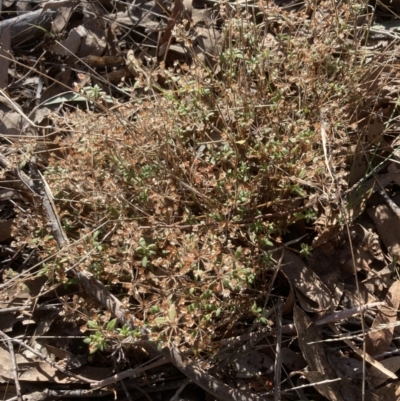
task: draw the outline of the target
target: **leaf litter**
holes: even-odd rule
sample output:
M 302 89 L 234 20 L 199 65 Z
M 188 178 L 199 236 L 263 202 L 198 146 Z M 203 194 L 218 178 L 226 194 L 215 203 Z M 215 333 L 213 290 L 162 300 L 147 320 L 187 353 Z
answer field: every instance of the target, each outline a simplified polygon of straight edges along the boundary
M 2 2 L 1 41 L 2 120 L 0 217 L 2 257 L 0 295 L 2 365 L 0 372 L 3 399 L 48 399 L 91 396 L 162 399 L 221 399 L 226 400 L 311 399 L 330 400 L 398 399 L 398 319 L 398 137 L 397 60 L 393 57 L 398 47 L 396 20 L 384 14 L 387 5 L 372 11 L 362 3 L 302 5 L 197 2 L 143 1 L 130 5 L 120 2 Z

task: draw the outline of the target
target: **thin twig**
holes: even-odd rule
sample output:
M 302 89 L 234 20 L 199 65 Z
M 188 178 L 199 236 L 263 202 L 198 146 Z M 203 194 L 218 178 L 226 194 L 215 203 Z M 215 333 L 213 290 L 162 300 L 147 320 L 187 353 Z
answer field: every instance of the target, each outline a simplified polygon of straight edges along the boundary
M 380 182 L 378 178 L 377 174 L 374 174 L 374 177 L 377 183 L 380 188 L 377 192 L 382 196 L 384 200 L 387 205 L 398 218 L 400 218 L 400 209 L 397 205 L 389 196 Z
M 7 341 L 7 343 L 10 353 L 10 358 L 12 363 L 13 369 L 14 382 L 17 394 L 17 400 L 19 401 L 23 401 L 23 399 L 21 391 L 21 387 L 19 382 L 18 373 L 18 368 L 16 362 L 15 356 L 14 349 L 12 342 L 9 338 Z
M 387 376 L 387 378 L 394 379 L 398 379 L 397 375 L 395 374 L 387 368 L 380 362 L 376 360 L 367 353 L 364 349 L 360 349 L 356 346 L 349 339 L 343 338 L 339 338 L 342 340 L 358 355 L 363 359 L 363 365 L 366 362 L 373 366 L 383 374 Z M 329 327 L 337 334 L 339 335 L 341 334 L 337 327 L 332 323 Z
M 280 401 L 281 380 L 282 358 L 281 350 L 282 342 L 282 301 L 283 300 L 279 299 L 275 309 L 276 336 L 276 347 L 274 369 L 275 374 L 274 377 L 274 401 Z
M 148 401 L 152 401 L 152 399 L 147 393 L 147 392 L 142 389 L 138 386 L 134 384 L 133 383 L 133 388 L 139 392 L 144 395 L 144 396 Z M 126 387 L 123 381 L 121 383 L 125 391 Z M 131 397 L 127 396 L 128 401 L 131 401 Z
M 170 400 L 171 401 L 179 401 L 180 399 L 179 397 L 182 392 L 184 389 L 191 381 L 190 379 L 185 379 L 174 395 Z
M 284 393 L 289 393 L 293 391 L 305 388 L 312 387 L 317 386 L 315 385 L 320 385 L 334 382 L 341 381 L 341 378 L 335 378 L 337 379 L 325 380 L 320 382 L 316 382 L 302 385 L 285 390 L 281 391 L 282 395 Z
M 353 265 L 357 294 L 359 297 L 359 299 L 362 299 L 361 294 L 356 265 L 355 255 L 353 247 L 353 243 L 351 234 L 350 229 L 350 224 L 351 220 L 347 212 L 343 199 L 341 199 L 341 205 L 342 211 L 345 221 L 345 225 L 347 232 L 352 260 L 352 265 Z M 365 339 L 366 333 L 366 326 L 363 313 L 361 311 L 360 315 L 360 319 L 363 336 L 363 342 L 362 347 L 364 348 L 360 352 L 362 356 L 362 375 L 363 375 L 361 387 L 361 400 L 365 401 L 365 386 L 366 382 L 365 378 L 366 372 L 366 343 Z
M 268 287 L 266 293 L 264 304 L 264 308 L 266 311 L 269 298 L 271 293 L 277 277 L 282 265 L 282 261 L 284 256 L 284 251 L 282 251 L 281 254 L 280 258 L 275 267 L 274 266 L 273 274 L 271 278 L 269 284 L 268 282 Z
M 335 312 L 331 314 L 325 316 L 317 320 L 314 324 L 318 326 L 334 322 L 345 319 L 352 316 L 362 313 L 367 310 L 376 307 L 381 306 L 387 304 L 384 302 L 375 302 L 367 304 L 361 305 L 356 307 L 345 310 Z
M 127 370 L 112 376 L 106 379 L 91 383 L 91 389 L 98 389 L 115 383 L 131 376 L 140 374 L 150 369 L 161 366 L 169 362 L 166 358 L 162 358 L 152 363 L 132 369 Z

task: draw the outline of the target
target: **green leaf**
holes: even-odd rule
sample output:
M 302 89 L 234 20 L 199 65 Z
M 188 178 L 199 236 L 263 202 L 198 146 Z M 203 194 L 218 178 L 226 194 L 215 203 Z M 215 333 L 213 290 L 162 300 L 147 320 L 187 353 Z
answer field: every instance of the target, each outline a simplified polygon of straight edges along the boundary
M 34 27 L 42 31 L 46 34 L 49 35 L 54 38 L 56 36 L 51 33 L 51 32 L 47 30 L 43 27 L 39 25 L 35 24 L 30 24 L 30 23 L 26 25 L 33 27 Z
M 147 256 L 144 256 L 142 259 L 142 266 L 145 267 L 146 267 L 148 263 L 148 259 Z
M 153 314 L 157 313 L 161 310 L 160 309 L 158 306 L 154 305 L 150 307 L 149 312 Z
M 176 308 L 174 304 L 171 304 L 168 311 L 168 314 L 170 322 L 175 322 L 176 318 Z
M 117 319 L 116 318 L 108 322 L 107 327 L 106 325 L 106 330 L 109 331 L 113 331 L 115 328 L 117 323 Z
M 88 321 L 87 324 L 88 327 L 92 329 L 98 329 L 99 327 L 98 323 L 95 321 Z
M 157 317 L 155 320 L 157 325 L 159 325 L 159 326 L 168 324 L 168 322 L 166 318 L 164 317 Z

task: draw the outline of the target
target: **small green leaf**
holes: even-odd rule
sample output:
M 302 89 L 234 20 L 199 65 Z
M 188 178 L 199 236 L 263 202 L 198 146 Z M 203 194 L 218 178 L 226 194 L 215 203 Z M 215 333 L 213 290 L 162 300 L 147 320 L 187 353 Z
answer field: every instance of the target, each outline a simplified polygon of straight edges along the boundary
M 176 318 L 176 308 L 174 304 L 171 304 L 168 311 L 168 314 L 170 322 L 175 322 Z
M 153 314 L 157 313 L 161 310 L 160 309 L 158 306 L 154 305 L 150 307 L 149 312 Z
M 159 325 L 159 326 L 168 324 L 168 322 L 166 318 L 164 317 L 157 317 L 155 320 L 157 325 Z
M 98 323 L 95 321 L 88 321 L 87 324 L 88 327 L 92 329 L 98 329 L 99 327 Z
M 117 319 L 116 318 L 108 322 L 107 327 L 106 325 L 106 330 L 109 331 L 113 331 L 115 328 L 117 323 Z
M 148 259 L 147 256 L 144 256 L 142 259 L 142 266 L 145 267 L 146 267 L 148 263 Z

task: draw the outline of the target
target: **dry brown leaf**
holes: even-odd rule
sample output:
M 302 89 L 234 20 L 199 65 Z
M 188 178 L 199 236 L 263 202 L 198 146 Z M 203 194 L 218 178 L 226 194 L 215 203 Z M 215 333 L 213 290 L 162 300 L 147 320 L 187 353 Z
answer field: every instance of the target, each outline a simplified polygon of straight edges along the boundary
M 368 371 L 368 375 L 371 379 L 371 381 L 372 385 L 376 388 L 380 386 L 386 381 L 388 380 L 387 376 L 382 374 L 379 370 L 372 366 Z M 400 356 L 395 356 L 381 361 L 381 364 L 386 368 L 394 373 L 395 372 L 400 369 Z
M 374 232 L 370 229 L 365 228 L 360 224 L 356 224 L 354 228 L 361 240 L 361 244 L 360 251 L 368 252 L 368 254 L 373 258 L 384 262 L 385 258 L 381 246 L 379 236 Z
M 295 305 L 294 312 L 294 322 L 298 337 L 299 346 L 304 358 L 308 364 L 311 371 L 316 371 L 324 375 L 325 378 L 334 379 L 336 376 L 328 361 L 327 357 L 325 353 L 325 349 L 321 342 L 317 342 L 324 340 L 320 331 L 302 309 Z
M 72 14 L 72 8 L 73 2 L 69 0 L 65 2 L 59 1 L 57 3 L 57 13 L 52 24 L 51 31 L 54 34 L 58 35 L 63 31 L 67 24 Z M 45 7 L 55 3 L 47 2 L 43 8 L 45 9 L 50 7 Z
M 288 348 L 283 348 L 281 351 L 282 362 L 287 368 L 291 370 L 296 371 L 303 369 L 306 367 L 306 362 L 301 354 L 302 353 L 297 353 Z
M 124 26 L 128 27 L 137 26 L 153 31 L 159 30 L 159 22 L 151 20 L 151 12 L 146 12 L 155 7 L 155 2 L 153 1 L 146 2 L 147 10 L 142 9 L 136 5 L 133 5 L 127 8 L 127 10 L 115 13 L 109 14 L 104 16 L 106 20 L 111 21 L 119 26 Z
M 68 7 L 72 7 L 74 4 L 74 0 L 59 0 L 56 2 L 49 2 L 41 3 L 40 6 L 42 6 L 43 11 L 48 10 L 46 9 L 58 10 L 59 8 Z
M 369 355 L 368 353 L 361 350 L 356 346 L 349 340 L 344 338 L 344 342 L 358 355 L 362 358 L 366 360 L 366 362 L 373 366 L 384 375 L 385 375 L 389 378 L 393 379 L 397 379 L 397 376 L 392 372 L 384 366 Z M 335 334 L 340 335 L 342 334 L 334 324 L 330 324 L 331 329 L 333 330 Z
M 249 378 L 257 376 L 262 372 L 269 373 L 273 372 L 274 364 L 273 360 L 263 353 L 253 350 L 248 353 L 241 355 L 239 355 L 233 364 L 236 373 L 236 377 L 241 378 Z
M 50 29 L 53 17 L 56 11 L 50 10 L 43 11 L 41 8 L 37 10 L 24 13 L 13 18 L 3 19 L 0 23 L 0 33 L 4 31 L 7 27 L 11 27 L 11 46 L 13 47 L 22 43 L 25 43 L 29 40 L 43 36 L 45 31 Z M 43 29 L 37 29 L 38 25 Z
M 366 181 L 350 192 L 348 196 L 348 213 L 351 220 L 353 220 L 362 214 L 365 208 L 367 200 L 370 198 L 373 193 L 392 182 L 399 184 L 400 180 L 400 176 L 396 171 L 395 173 L 391 172 L 392 173 L 383 174 L 379 175 L 379 179 L 380 187 L 377 183 L 374 177 Z M 360 180 L 365 174 L 365 170 L 359 178 Z M 350 186 L 353 180 L 352 178 Z
M 193 8 L 192 12 L 192 16 L 193 26 L 202 25 L 209 25 L 211 22 L 212 10 L 210 9 L 203 9 Z
M 353 150 L 352 154 L 353 156 L 353 161 L 350 169 L 349 176 L 349 185 L 350 187 L 355 184 L 364 177 L 366 172 L 368 168 L 368 164 L 365 158 L 361 141 L 359 141 Z
M 368 124 L 367 129 L 366 138 L 369 144 L 376 144 L 378 140 L 379 141 L 380 141 L 382 134 L 385 129 L 385 124 L 382 122 L 378 120 L 373 120 Z M 380 146 L 382 146 L 382 143 L 380 143 Z
M 8 240 L 12 237 L 12 230 L 13 220 L 0 220 L 0 242 L 2 242 Z
M 325 349 L 322 343 L 318 342 L 324 340 L 320 331 L 300 307 L 295 306 L 294 311 L 294 322 L 298 337 L 299 346 L 311 372 L 306 373 L 312 373 L 306 378 L 311 382 L 315 382 L 335 379 L 337 377 L 329 362 L 325 352 Z M 315 387 L 322 395 L 333 401 L 342 401 L 343 399 L 340 393 L 340 386 L 338 382 L 331 382 Z
M 171 45 L 172 39 L 172 33 L 175 25 L 183 18 L 191 22 L 192 6 L 192 0 L 175 0 L 173 12 L 166 28 L 159 42 L 159 46 L 158 55 L 160 57 L 164 56 L 168 51 L 169 46 Z
M 340 226 L 338 225 L 329 225 L 329 221 L 325 215 L 322 215 L 316 220 L 315 225 L 319 225 L 325 228 L 321 228 L 321 231 L 319 235 L 313 240 L 312 245 L 314 249 L 326 243 L 327 242 L 335 235 L 340 231 Z
M 66 383 L 82 383 L 79 379 L 71 376 L 67 376 L 63 374 L 58 370 L 45 362 L 35 361 L 18 352 L 15 357 L 16 359 L 16 363 L 21 369 L 21 373 L 19 377 L 19 381 L 47 382 Z M 93 380 L 101 380 L 109 377 L 112 373 L 112 368 L 104 368 L 92 366 L 86 366 L 78 369 L 74 369 L 74 374 Z M 1 346 L 0 347 L 0 375 L 3 379 L 10 380 L 14 380 L 13 369 L 13 365 L 8 350 Z
M 332 295 L 334 296 L 335 301 L 335 305 L 337 305 L 342 297 L 343 293 L 344 285 L 342 281 L 343 279 L 342 268 L 344 262 L 351 257 L 350 249 L 347 241 L 340 241 L 340 245 L 336 244 L 337 241 L 333 240 L 328 242 L 327 242 L 314 249 L 311 257 L 308 262 L 309 267 L 321 280 L 327 287 Z
M 22 117 L 20 113 L 16 111 L 10 109 L 4 104 L 0 104 L 0 130 L 1 134 L 5 136 L 9 136 L 8 140 L 15 141 L 17 138 L 14 137 L 29 135 L 35 136 L 35 127 L 31 127 L 24 117 Z
M 68 37 L 59 43 L 57 43 L 51 48 L 53 53 L 63 56 L 75 55 L 80 57 L 91 56 L 100 56 L 103 54 L 107 44 L 105 38 L 105 32 L 102 26 L 102 21 L 94 18 L 85 17 L 83 24 L 76 27 L 70 31 Z M 64 14 L 60 16 L 61 24 L 68 15 L 69 10 L 67 8 Z
M 398 400 L 400 396 L 400 382 L 394 382 L 396 383 L 391 383 L 376 390 L 373 392 L 378 396 L 379 396 L 381 400 L 385 400 L 390 401 Z
M 83 37 L 82 44 L 79 50 L 79 57 L 92 56 L 102 56 L 107 46 L 105 32 L 103 25 L 104 21 L 100 18 L 90 17 L 85 17 L 83 22 L 83 26 L 86 31 L 86 35 Z
M 71 54 L 76 55 L 78 54 L 83 40 L 87 33 L 86 29 L 81 25 L 69 31 L 68 37 L 59 43 L 57 43 L 52 47 L 51 51 L 56 54 L 62 56 L 70 56 Z
M 285 249 L 282 264 L 281 271 L 283 272 L 295 289 L 298 298 L 303 308 L 307 311 L 311 312 L 328 310 L 334 305 L 333 298 L 328 288 L 312 270 L 308 268 L 306 264 L 292 252 Z
M 11 48 L 11 25 L 2 32 L 0 39 L 1 46 L 0 51 L 0 89 L 5 89 L 8 85 L 8 72 L 10 60 L 10 54 L 9 52 Z
M 72 353 L 66 350 L 55 347 L 48 344 L 43 344 L 48 352 L 54 355 L 61 360 L 57 362 L 60 367 L 60 365 L 64 368 L 70 369 L 74 369 L 78 368 L 87 364 L 87 359 L 84 355 L 80 355 L 76 356 Z
M 43 102 L 53 97 L 55 97 L 66 91 L 66 86 L 72 87 L 73 83 L 72 71 L 68 68 L 60 71 L 60 73 L 56 75 L 56 80 L 59 81 L 52 84 L 42 93 L 41 100 Z
M 15 4 L 17 15 L 22 15 L 32 10 L 32 6 L 31 3 L 24 1 L 18 0 Z
M 322 373 L 314 371 L 307 372 L 302 373 L 310 383 L 314 385 L 315 389 L 323 396 L 329 400 L 334 401 L 349 401 L 343 398 L 339 390 L 339 382 L 331 382 L 326 383 L 326 377 Z M 323 384 L 314 384 L 319 382 Z
M 400 257 L 400 233 L 398 229 L 400 222 L 399 218 L 387 205 L 383 204 L 367 210 L 368 214 L 374 222 L 376 226 L 381 239 L 384 244 L 392 256 Z
M 136 57 L 133 50 L 129 50 L 127 53 L 126 60 L 126 68 L 128 72 L 131 76 L 136 78 L 140 76 L 141 75 L 145 75 L 145 72 L 142 67 L 142 63 L 141 59 Z
M 380 60 L 376 60 L 371 69 L 367 72 L 364 75 L 360 80 L 361 88 L 366 93 L 374 93 L 379 90 L 380 82 L 380 77 L 384 74 L 382 74 L 385 69 L 386 65 L 383 61 L 383 56 Z
M 202 62 L 207 64 L 210 67 L 214 67 L 217 55 L 221 53 L 223 46 L 224 39 L 222 34 L 213 26 L 209 27 L 203 27 L 199 26 L 196 27 L 197 39 L 197 43 L 194 47 L 197 55 Z M 217 73 L 217 71 L 214 72 Z
M 64 375 L 59 371 L 43 361 L 31 369 L 23 372 L 19 379 L 22 381 L 42 381 L 47 382 L 49 381 L 59 383 L 81 383 L 81 380 L 74 377 Z M 106 368 L 90 366 L 85 366 L 78 369 L 74 369 L 74 374 L 79 375 L 87 379 L 94 380 L 102 380 L 110 376 L 113 372 L 112 368 Z
M 282 307 L 282 314 L 283 316 L 288 314 L 291 313 L 292 313 L 294 305 L 295 305 L 295 296 L 292 284 L 289 281 L 289 288 L 290 286 L 289 294 L 286 298 L 284 303 Z
M 384 174 L 380 174 L 378 177 L 380 185 L 380 186 L 376 183 L 376 179 L 372 178 L 365 182 L 363 185 L 367 185 L 370 187 L 372 187 L 374 192 L 377 190 L 381 189 L 381 186 L 386 187 L 389 183 L 393 182 L 397 184 L 398 185 L 400 185 L 400 177 L 397 170 L 396 172 L 391 172 Z
M 397 318 L 397 313 L 400 303 L 400 281 L 395 281 L 389 289 L 385 299 L 387 306 L 382 306 L 372 325 L 372 331 L 366 336 L 366 348 L 368 353 L 373 355 L 382 353 L 387 351 L 392 341 L 393 335 L 394 327 L 390 327 L 392 323 L 396 322 Z M 374 331 L 378 328 L 384 326 L 390 326 L 378 331 Z

